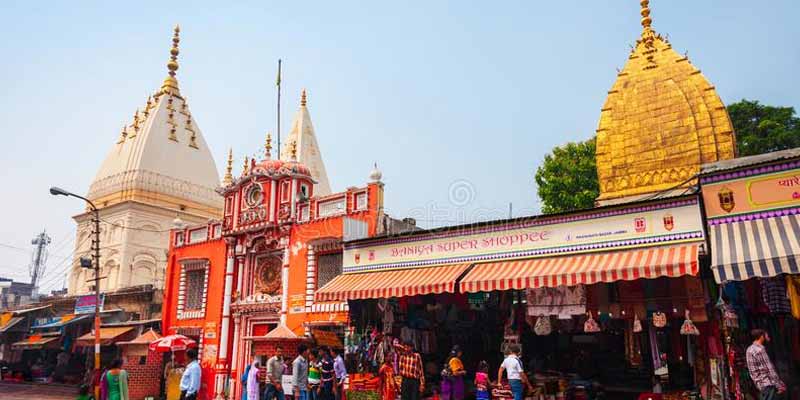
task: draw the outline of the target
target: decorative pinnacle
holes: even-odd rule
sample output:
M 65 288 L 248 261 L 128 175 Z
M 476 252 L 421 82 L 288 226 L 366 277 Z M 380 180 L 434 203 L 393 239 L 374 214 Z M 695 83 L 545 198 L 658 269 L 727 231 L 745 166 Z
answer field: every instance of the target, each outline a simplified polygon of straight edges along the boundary
M 170 60 L 167 65 L 169 71 L 169 75 L 173 77 L 176 75 L 176 71 L 179 69 L 179 65 L 177 61 L 177 56 L 179 55 L 179 51 L 178 46 L 180 41 L 179 34 L 180 30 L 179 25 L 176 25 L 174 29 L 174 34 L 172 40 L 173 44 L 170 53 Z
M 267 160 L 271 159 L 272 144 L 271 133 L 267 132 L 266 138 L 265 149 L 265 156 Z
M 227 186 L 231 184 L 233 180 L 232 173 L 232 169 L 233 159 L 232 148 L 229 148 L 229 150 L 227 162 L 226 173 L 223 179 L 223 183 L 226 187 Z
M 243 176 L 248 174 L 249 172 L 249 164 L 250 166 L 249 158 L 246 156 L 245 155 L 244 161 L 242 174 Z
M 121 135 L 119 140 L 118 140 L 117 144 L 123 143 L 127 137 L 126 127 L 124 124 L 123 127 L 121 131 Z
M 645 30 L 650 29 L 652 21 L 651 16 L 650 18 L 649 0 L 641 0 L 640 3 L 642 8 L 640 13 L 642 17 L 641 22 L 642 26 Z
M 291 160 L 293 161 L 297 161 L 297 144 L 296 140 L 291 143 L 290 148 Z
M 307 103 L 307 98 L 306 89 L 303 89 L 301 93 L 301 105 L 302 107 L 306 107 Z

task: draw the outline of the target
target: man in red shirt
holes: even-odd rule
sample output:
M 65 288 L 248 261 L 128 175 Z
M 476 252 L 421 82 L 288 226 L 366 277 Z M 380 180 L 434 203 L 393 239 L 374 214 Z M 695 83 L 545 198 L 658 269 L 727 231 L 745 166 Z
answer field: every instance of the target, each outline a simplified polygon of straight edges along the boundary
M 421 355 L 414 350 L 413 342 L 406 342 L 402 349 L 402 353 L 399 358 L 398 367 L 400 376 L 402 376 L 401 397 L 404 400 L 420 400 L 425 387 L 425 379 L 423 365 Z

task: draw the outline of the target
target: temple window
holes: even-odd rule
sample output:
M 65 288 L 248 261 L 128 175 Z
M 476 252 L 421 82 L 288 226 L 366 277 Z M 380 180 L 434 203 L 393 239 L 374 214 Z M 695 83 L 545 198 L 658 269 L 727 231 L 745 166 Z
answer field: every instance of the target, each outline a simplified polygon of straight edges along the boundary
M 317 270 L 317 288 L 322 287 L 334 278 L 342 273 L 342 252 L 336 252 L 334 253 L 318 255 Z

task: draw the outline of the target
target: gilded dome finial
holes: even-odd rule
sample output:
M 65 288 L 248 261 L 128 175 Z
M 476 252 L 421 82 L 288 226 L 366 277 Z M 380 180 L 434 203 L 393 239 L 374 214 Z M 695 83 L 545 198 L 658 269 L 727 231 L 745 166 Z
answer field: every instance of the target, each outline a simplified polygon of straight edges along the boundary
M 272 142 L 271 133 L 267 132 L 266 138 L 265 149 L 265 156 L 267 160 L 271 159 Z
M 307 96 L 306 89 L 303 89 L 301 93 L 301 105 L 302 107 L 306 107 L 307 103 Z
M 177 24 L 174 29 L 174 32 L 172 40 L 172 46 L 170 50 L 170 59 L 167 64 L 168 72 L 168 76 L 165 78 L 160 90 L 156 96 L 164 93 L 180 97 L 180 91 L 179 91 L 177 79 L 175 78 L 176 72 L 179 68 L 177 58 L 179 54 L 179 50 L 178 46 L 180 41 L 179 35 L 180 29 Z
M 651 27 L 652 20 L 650 16 L 649 0 L 641 0 L 640 3 L 642 8 L 640 13 L 642 17 L 641 24 L 644 30 L 648 30 L 652 28 Z
M 176 71 L 179 69 L 179 65 L 177 61 L 177 57 L 179 54 L 179 50 L 178 46 L 180 41 L 179 34 L 180 30 L 179 25 L 176 25 L 174 29 L 174 34 L 172 40 L 173 44 L 170 53 L 170 60 L 167 65 L 169 71 L 169 75 L 173 77 L 176 75 Z
M 233 179 L 232 174 L 232 169 L 233 159 L 232 148 L 229 148 L 229 151 L 227 161 L 226 173 L 223 179 L 223 184 L 224 186 L 228 186 L 232 183 Z
M 243 176 L 248 174 L 249 172 L 249 168 L 250 164 L 249 159 L 247 156 L 245 156 L 244 161 L 242 174 Z

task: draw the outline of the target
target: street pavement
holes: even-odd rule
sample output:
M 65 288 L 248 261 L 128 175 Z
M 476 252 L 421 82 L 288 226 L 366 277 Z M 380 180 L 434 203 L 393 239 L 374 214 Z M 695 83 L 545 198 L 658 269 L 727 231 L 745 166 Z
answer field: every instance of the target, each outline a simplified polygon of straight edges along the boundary
M 0 382 L 0 400 L 71 400 L 76 398 L 78 390 L 75 386 L 70 386 L 54 384 L 38 384 L 10 383 Z

